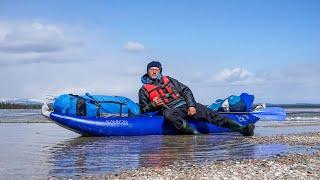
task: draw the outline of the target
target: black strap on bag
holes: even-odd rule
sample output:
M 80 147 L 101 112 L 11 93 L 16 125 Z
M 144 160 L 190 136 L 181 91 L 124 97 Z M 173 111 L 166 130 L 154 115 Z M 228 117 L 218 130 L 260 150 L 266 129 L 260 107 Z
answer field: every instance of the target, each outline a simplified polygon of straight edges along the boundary
M 80 98 L 78 98 L 76 104 L 76 115 L 79 116 L 86 116 L 87 112 L 86 114 L 86 101 L 84 99 Z
M 97 109 L 97 117 L 101 117 L 101 112 L 100 114 L 101 109 L 104 109 L 107 110 L 100 104 L 104 103 L 119 104 L 119 110 L 120 110 L 119 114 L 121 118 L 123 115 L 123 106 L 128 104 L 126 103 L 111 101 L 99 101 L 97 100 L 92 96 L 88 93 L 84 94 L 91 99 L 88 99 L 78 95 L 70 94 L 69 95 L 77 98 L 77 105 L 76 114 L 79 116 L 86 116 L 86 102 L 96 105 Z
M 111 101 L 99 101 L 99 103 L 106 103 L 115 104 L 119 104 L 119 109 L 120 111 L 119 114 L 121 118 L 123 115 L 123 106 L 128 104 L 126 103 Z M 101 109 L 105 109 L 106 110 L 102 105 L 101 108 Z
M 78 95 L 70 94 L 69 95 L 76 98 L 77 98 L 76 105 L 76 115 L 79 116 L 86 116 L 87 112 L 86 114 L 86 99 L 85 99 Z
M 89 93 L 84 94 L 90 98 L 90 99 L 94 101 L 94 103 L 97 107 L 97 113 L 96 111 L 97 117 L 100 117 L 100 109 L 102 108 L 101 103 L 102 102 L 98 101 L 92 97 Z

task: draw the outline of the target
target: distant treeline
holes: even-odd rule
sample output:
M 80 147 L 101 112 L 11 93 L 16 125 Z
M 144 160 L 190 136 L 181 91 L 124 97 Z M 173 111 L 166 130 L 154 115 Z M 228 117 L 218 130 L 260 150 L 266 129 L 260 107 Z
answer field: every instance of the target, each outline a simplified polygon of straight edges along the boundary
M 41 109 L 41 106 L 43 105 L 39 104 L 20 104 L 4 103 L 0 103 L 0 109 Z
M 308 104 L 301 103 L 297 104 L 267 104 L 267 107 L 276 107 L 291 108 L 320 108 L 320 104 Z

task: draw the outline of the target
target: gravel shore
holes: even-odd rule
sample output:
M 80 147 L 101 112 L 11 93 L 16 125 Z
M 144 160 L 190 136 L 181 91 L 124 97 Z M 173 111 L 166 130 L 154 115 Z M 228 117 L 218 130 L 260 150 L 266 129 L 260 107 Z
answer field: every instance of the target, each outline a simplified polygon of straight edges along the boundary
M 318 133 L 309 133 L 293 135 L 287 135 L 267 136 L 251 136 L 253 137 L 243 139 L 243 141 L 245 141 L 251 143 L 262 144 L 273 143 L 277 143 L 293 145 L 297 145 L 316 146 L 320 146 L 320 132 L 316 132 Z
M 85 179 L 320 179 L 320 152 L 319 149 L 316 153 L 310 154 L 290 154 L 283 156 L 279 155 L 265 159 L 260 159 L 236 161 L 230 160 L 231 161 L 213 162 L 209 164 L 201 165 L 186 164 L 178 165 L 172 165 L 161 168 L 142 168 L 135 170 L 123 171 L 117 174 L 108 174 L 101 176 L 97 176 L 81 177 Z M 309 134 L 272 136 L 264 137 L 251 137 L 243 139 L 242 140 L 254 143 L 280 143 L 294 145 L 303 145 L 319 148 L 320 144 L 320 133 L 307 133 Z

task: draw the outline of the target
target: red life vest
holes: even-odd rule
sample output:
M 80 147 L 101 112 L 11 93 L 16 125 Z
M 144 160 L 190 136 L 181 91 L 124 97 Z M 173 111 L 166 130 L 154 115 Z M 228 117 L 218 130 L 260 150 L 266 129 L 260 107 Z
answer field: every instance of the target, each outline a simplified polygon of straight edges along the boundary
M 167 76 L 163 76 L 162 78 L 163 82 L 163 85 L 147 84 L 144 85 L 144 87 L 148 93 L 149 95 L 150 101 L 152 102 L 155 97 L 160 97 L 163 101 L 166 105 L 167 104 L 179 98 L 180 96 L 180 94 L 173 89 L 174 87 L 173 83 L 171 82 Z

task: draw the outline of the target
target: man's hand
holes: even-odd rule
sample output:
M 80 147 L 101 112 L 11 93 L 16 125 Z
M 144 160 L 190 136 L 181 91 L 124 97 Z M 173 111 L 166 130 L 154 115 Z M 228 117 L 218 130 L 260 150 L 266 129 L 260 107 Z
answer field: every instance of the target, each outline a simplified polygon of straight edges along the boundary
M 192 116 L 196 114 L 196 108 L 194 107 L 189 107 L 188 110 L 188 116 Z
M 159 97 L 155 97 L 153 100 L 153 102 L 156 106 L 160 106 L 164 105 L 164 104 L 163 100 Z

